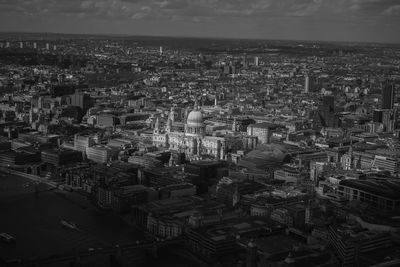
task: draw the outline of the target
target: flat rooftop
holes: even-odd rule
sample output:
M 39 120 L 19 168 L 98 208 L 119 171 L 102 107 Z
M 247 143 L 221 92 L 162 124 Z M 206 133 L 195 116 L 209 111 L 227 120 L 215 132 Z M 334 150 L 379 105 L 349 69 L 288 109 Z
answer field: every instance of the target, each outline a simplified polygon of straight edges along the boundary
M 400 181 L 376 180 L 362 180 L 348 179 L 340 181 L 340 185 L 349 187 L 360 190 L 383 197 L 392 199 L 396 200 L 400 200 Z

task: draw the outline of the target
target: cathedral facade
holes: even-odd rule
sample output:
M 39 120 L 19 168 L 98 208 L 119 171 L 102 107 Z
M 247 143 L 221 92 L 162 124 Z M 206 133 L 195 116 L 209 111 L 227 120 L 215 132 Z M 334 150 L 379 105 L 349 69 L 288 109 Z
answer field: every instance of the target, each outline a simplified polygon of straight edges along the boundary
M 174 110 L 172 109 L 169 115 L 164 131 L 160 130 L 160 124 L 158 118 L 155 124 L 153 135 L 153 144 L 158 147 L 163 147 L 178 151 L 185 153 L 187 157 L 192 158 L 200 157 L 202 155 L 207 155 L 219 159 L 226 159 L 227 153 L 227 141 L 225 137 L 206 136 L 205 131 L 205 126 L 202 112 L 201 112 L 198 107 L 196 103 L 194 109 L 187 115 L 185 124 L 184 125 L 184 131 L 175 131 L 173 126 L 174 124 Z

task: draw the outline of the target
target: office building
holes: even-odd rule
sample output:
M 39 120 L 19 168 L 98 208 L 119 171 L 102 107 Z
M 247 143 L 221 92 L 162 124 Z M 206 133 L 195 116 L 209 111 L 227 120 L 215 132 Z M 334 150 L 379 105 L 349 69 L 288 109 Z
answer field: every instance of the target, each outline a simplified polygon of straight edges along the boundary
M 131 163 L 139 165 L 145 168 L 153 169 L 158 167 L 162 167 L 163 165 L 161 161 L 153 157 L 147 156 L 146 155 L 142 156 L 137 155 L 133 155 L 129 157 L 128 162 Z
M 57 97 L 70 95 L 74 94 L 76 89 L 77 89 L 76 86 L 72 85 L 58 84 L 60 85 L 52 85 L 50 89 L 50 93 L 51 97 Z
M 304 92 L 307 93 L 309 92 L 309 84 L 310 80 L 308 75 L 306 75 L 305 78 Z
M 393 83 L 389 82 L 387 82 L 383 88 L 382 91 L 382 109 L 393 109 L 394 105 L 395 93 L 395 87 Z
M 335 113 L 335 100 L 334 96 L 330 95 L 325 95 L 327 96 L 324 96 L 322 101 L 322 105 L 319 106 L 318 111 L 319 116 L 322 126 L 335 128 L 339 126 L 339 119 L 337 115 Z
M 343 180 L 339 182 L 338 191 L 338 195 L 350 201 L 354 200 L 367 203 L 371 205 L 376 208 L 387 210 L 394 210 L 400 208 L 400 183 L 396 181 L 376 180 L 358 180 L 350 179 L 348 180 Z
M 119 118 L 111 114 L 99 114 L 97 118 L 97 126 L 100 127 L 113 127 L 119 124 Z
M 41 158 L 40 153 L 41 152 L 30 149 L 23 150 L 21 148 L 20 150 L 12 151 L 13 150 L 0 153 L 0 163 L 3 165 L 27 165 L 35 163 L 40 162 Z
M 82 161 L 82 153 L 78 151 L 71 150 L 67 150 L 49 149 L 50 150 L 45 150 L 41 152 L 41 158 L 43 162 L 48 163 L 54 166 L 58 166 L 67 164 L 71 164 Z
M 67 104 L 72 106 L 76 106 L 81 108 L 84 114 L 91 106 L 92 108 L 92 100 L 90 96 L 84 93 L 78 92 L 74 94 L 73 94 L 68 97 L 68 101 L 69 100 Z
M 255 136 L 258 138 L 258 142 L 261 144 L 266 144 L 270 143 L 270 138 L 272 134 L 272 131 L 277 129 L 279 126 L 274 124 L 265 122 L 266 123 L 262 123 L 250 124 L 247 128 L 247 134 L 251 136 Z
M 146 96 L 144 95 L 131 95 L 127 97 L 128 105 L 129 107 L 133 107 L 141 109 L 141 108 L 145 107 L 146 103 Z
M 220 179 L 228 174 L 223 162 L 213 161 L 192 161 L 185 166 L 185 173 L 187 173 L 191 183 L 196 185 L 198 194 L 199 193 L 207 192 L 209 186 L 210 186 L 218 179 Z
M 255 124 L 256 122 L 255 120 L 251 119 L 248 117 L 237 117 L 239 118 L 234 118 L 234 121 L 232 125 L 232 131 L 245 132 L 247 131 L 247 127 L 252 124 Z
M 196 193 L 196 188 L 194 185 L 187 183 L 179 183 L 181 184 L 177 184 L 165 185 L 167 186 L 161 188 L 159 192 L 160 196 L 160 199 L 171 199 L 188 196 L 194 196 Z
M 276 223 L 264 220 L 261 218 L 238 218 L 226 219 L 227 216 L 221 215 L 214 219 L 220 220 L 213 223 L 208 223 L 205 214 L 199 213 L 192 215 L 190 225 L 191 226 L 186 233 L 186 248 L 196 255 L 207 261 L 214 263 L 220 261 L 225 257 L 230 258 L 235 254 L 240 252 L 242 248 L 239 244 L 239 240 L 248 240 L 253 237 L 261 238 L 265 236 L 282 230 Z M 252 265 L 233 265 L 233 263 L 219 264 L 222 266 L 256 266 L 256 259 L 258 254 L 252 244 L 249 246 L 254 248 L 251 253 L 247 258 L 247 263 Z
M 313 92 L 314 90 L 314 78 L 311 76 L 307 74 L 306 73 L 304 87 L 304 92 L 306 93 Z
M 356 266 L 362 256 L 379 249 L 390 248 L 392 245 L 389 233 L 370 231 L 361 228 L 359 225 L 344 224 L 339 226 L 330 226 L 329 238 L 329 242 L 334 249 L 336 254 L 341 262 L 341 266 L 347 267 L 348 266 Z
M 375 109 L 373 112 L 373 122 L 378 123 L 382 123 L 383 121 L 383 110 L 379 109 Z
M 395 130 L 395 126 L 397 117 L 397 110 L 395 109 L 387 109 L 382 111 L 382 120 L 383 128 L 385 132 L 392 132 Z
M 399 151 L 386 149 L 379 149 L 374 152 L 376 153 L 375 154 L 374 161 L 372 162 L 372 166 L 378 168 L 378 169 L 388 171 L 393 176 L 398 176 L 400 173 L 400 155 Z
M 86 153 L 86 148 L 90 147 L 96 144 L 92 136 L 82 135 L 76 134 L 74 137 L 74 150 L 80 151 L 84 153 Z
M 283 166 L 282 168 L 275 170 L 274 175 L 274 179 L 277 180 L 285 181 L 287 183 L 299 184 L 303 181 L 304 181 L 308 174 L 301 172 L 301 170 L 290 166 Z
M 95 162 L 100 163 L 106 163 L 110 161 L 118 159 L 118 155 L 120 151 L 119 149 L 106 146 L 97 145 L 97 146 L 88 147 L 86 148 L 86 152 L 87 158 Z
M 131 206 L 140 204 L 148 202 L 149 197 L 149 193 L 150 189 L 145 186 L 141 185 L 131 185 L 127 186 L 123 186 L 114 191 L 111 195 L 111 201 L 110 205 L 114 211 L 121 213 L 129 212 L 131 210 Z
M 250 194 L 256 191 L 260 191 L 264 189 L 263 185 L 259 183 L 252 180 L 246 180 L 241 182 L 235 183 L 219 183 L 216 188 L 216 198 L 220 203 L 224 203 L 227 207 L 231 207 L 235 206 L 243 195 Z
M 335 104 L 334 102 L 335 100 L 333 95 L 327 95 L 323 97 L 323 106 L 327 107 L 330 110 L 334 112 L 335 110 Z

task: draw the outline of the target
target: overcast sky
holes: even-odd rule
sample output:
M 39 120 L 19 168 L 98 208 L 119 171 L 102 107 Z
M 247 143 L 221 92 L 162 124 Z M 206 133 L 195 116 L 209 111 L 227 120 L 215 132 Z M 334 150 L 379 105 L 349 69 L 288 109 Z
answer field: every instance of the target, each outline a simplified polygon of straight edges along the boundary
M 54 32 L 69 33 L 105 33 L 143 35 L 218 37 L 278 39 L 321 40 L 346 41 L 400 42 L 400 0 L 0 0 L 0 31 Z

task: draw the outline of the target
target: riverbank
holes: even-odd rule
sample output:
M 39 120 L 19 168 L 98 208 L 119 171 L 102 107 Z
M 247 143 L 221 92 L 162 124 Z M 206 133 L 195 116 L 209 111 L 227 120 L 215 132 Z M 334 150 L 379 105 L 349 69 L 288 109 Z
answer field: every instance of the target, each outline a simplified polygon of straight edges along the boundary
M 29 180 L 17 176 L 1 173 L 0 178 L 0 226 L 0 232 L 8 233 L 16 238 L 16 244 L 12 245 L 0 242 L 0 257 L 7 259 L 19 258 L 24 259 L 47 256 L 60 253 L 73 252 L 77 250 L 86 250 L 90 248 L 131 243 L 137 240 L 143 240 L 144 236 L 141 232 L 134 229 L 113 213 L 96 209 L 85 196 L 75 193 L 65 192 L 56 189 L 35 194 L 35 189 L 33 184 L 28 185 Z M 73 222 L 78 226 L 79 231 L 66 228 L 59 224 L 61 220 Z
M 0 242 L 0 258 L 7 259 L 25 259 L 40 258 L 62 253 L 73 254 L 77 251 L 102 248 L 118 244 L 122 245 L 145 239 L 145 235 L 142 230 L 135 227 L 132 223 L 129 215 L 119 216 L 115 213 L 97 208 L 85 195 L 74 192 L 63 191 L 43 184 L 39 184 L 39 193 L 35 194 L 35 183 L 26 178 L 10 174 L 0 173 L 0 224 L 0 232 L 6 232 L 15 237 L 17 241 L 15 245 Z M 160 251 L 160 257 L 156 259 L 148 258 L 146 266 L 172 266 L 176 267 L 193 266 L 205 266 L 184 252 L 184 248 L 167 248 Z M 66 228 L 60 224 L 61 219 L 75 223 L 79 229 L 78 231 Z M 99 261 L 105 264 L 101 266 L 109 266 L 103 260 Z M 97 261 L 94 266 L 100 266 Z

